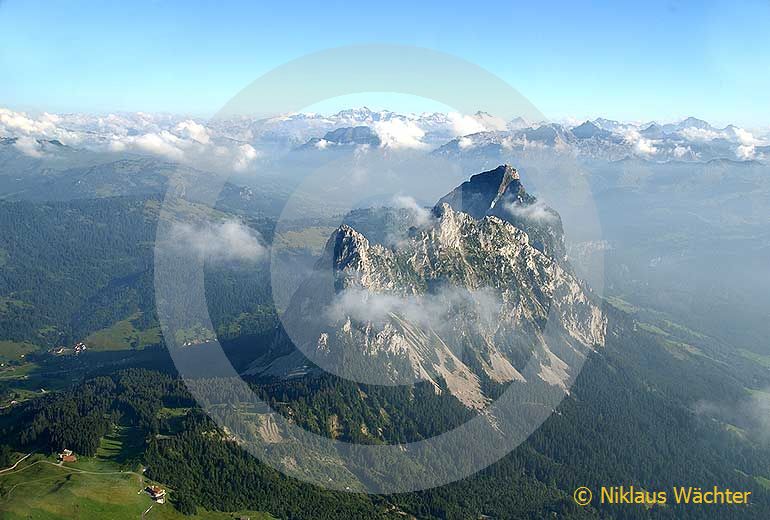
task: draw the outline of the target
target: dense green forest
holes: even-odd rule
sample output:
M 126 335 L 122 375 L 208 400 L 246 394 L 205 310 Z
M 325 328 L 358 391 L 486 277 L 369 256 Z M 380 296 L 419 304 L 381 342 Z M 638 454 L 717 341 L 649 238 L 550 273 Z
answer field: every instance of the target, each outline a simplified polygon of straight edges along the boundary
M 90 333 L 111 326 L 120 320 L 131 319 L 133 327 L 141 331 L 157 326 L 153 280 L 153 251 L 159 204 L 159 198 L 116 197 L 111 198 L 42 203 L 0 201 L 0 228 L 13 231 L 0 235 L 0 331 L 4 340 L 25 341 L 47 347 L 81 341 Z M 212 319 L 223 338 L 258 332 L 274 325 L 273 308 L 264 305 L 269 293 L 267 270 L 230 263 L 206 265 L 207 298 Z M 247 222 L 268 240 L 273 224 L 267 219 L 251 218 Z
M 138 449 L 126 463 L 144 465 L 148 476 L 171 487 L 171 498 L 181 512 L 193 512 L 197 506 L 219 511 L 262 510 L 281 518 L 402 518 L 404 514 L 427 519 L 503 518 L 710 518 L 720 515 L 759 519 L 770 518 L 770 492 L 761 484 L 770 478 L 770 447 L 755 423 L 731 421 L 723 415 L 703 411 L 734 409 L 770 383 L 767 369 L 762 364 L 723 349 L 723 345 L 686 328 L 662 320 L 653 326 L 606 304 L 610 324 L 606 347 L 590 356 L 569 395 L 535 434 L 508 456 L 471 478 L 426 491 L 387 496 L 331 492 L 288 478 L 251 456 L 196 406 L 162 345 L 131 352 L 88 352 L 78 356 L 28 355 L 29 371 L 15 380 L 0 380 L 0 392 L 9 399 L 18 393 L 17 382 L 36 395 L 0 409 L 0 468 L 12 464 L 16 452 L 40 451 L 51 454 L 66 447 L 86 456 L 95 454 L 104 435 L 117 425 L 132 429 Z M 0 237 L 0 340 L 28 341 L 40 348 L 71 343 L 126 320 L 138 331 L 154 329 L 153 248 L 159 199 L 151 197 L 120 197 L 109 199 L 38 203 L 0 201 L 0 228 L 14 230 Z M 362 385 L 325 374 L 288 381 L 246 380 L 278 412 L 311 432 L 358 443 L 397 443 L 431 437 L 466 421 L 473 413 L 449 394 L 420 383 L 411 388 Z M 234 264 L 206 266 L 206 288 L 210 312 L 227 354 L 238 364 L 247 362 L 272 341 L 279 323 L 270 300 L 267 270 Z M 752 504 L 738 509 L 666 506 L 649 510 L 633 506 L 578 508 L 570 495 L 577 486 L 634 485 L 650 490 L 679 485 L 715 485 L 753 491 Z M 273 222 L 253 217 L 246 222 L 269 241 Z M 505 387 L 483 380 L 485 395 L 497 396 Z M 55 383 L 62 391 L 42 392 L 39 387 Z
M 747 518 L 767 518 L 770 513 L 770 495 L 755 477 L 769 477 L 770 449 L 748 433 L 740 435 L 709 417 L 696 413 L 696 404 L 707 398 L 729 403 L 746 393 L 733 376 L 713 363 L 695 369 L 672 357 L 656 336 L 638 328 L 622 313 L 611 311 L 612 331 L 607 347 L 589 359 L 572 390 L 553 416 L 526 442 L 502 460 L 473 477 L 428 491 L 388 496 L 372 496 L 325 491 L 284 476 L 258 461 L 225 435 L 194 405 L 183 384 L 170 372 L 131 368 L 91 379 L 62 393 L 31 401 L 1 415 L 2 438 L 18 450 L 57 450 L 67 445 L 84 454 L 92 453 L 111 423 L 131 424 L 143 432 L 143 460 L 149 477 L 169 484 L 175 491 L 173 498 L 187 510 L 197 505 L 212 510 L 261 509 L 281 518 L 381 518 L 404 512 L 420 518 L 541 518 L 554 515 L 574 518 L 610 515 L 628 518 L 712 518 L 718 514 Z M 465 419 L 469 412 L 451 397 L 444 398 L 419 385 L 412 389 L 363 386 L 328 375 L 283 383 L 250 381 L 255 390 L 275 404 L 275 408 L 316 433 L 361 442 L 397 442 L 402 439 L 434 435 Z M 579 486 L 635 485 L 645 489 L 661 489 L 675 485 L 715 485 L 753 491 L 752 505 L 736 509 L 666 505 L 649 510 L 633 506 L 577 508 L 570 497 L 571 490 Z M 183 409 L 182 420 L 172 420 L 160 412 L 164 409 Z M 329 427 L 329 415 L 339 416 L 339 426 Z M 362 435 L 360 425 L 366 425 L 368 434 Z

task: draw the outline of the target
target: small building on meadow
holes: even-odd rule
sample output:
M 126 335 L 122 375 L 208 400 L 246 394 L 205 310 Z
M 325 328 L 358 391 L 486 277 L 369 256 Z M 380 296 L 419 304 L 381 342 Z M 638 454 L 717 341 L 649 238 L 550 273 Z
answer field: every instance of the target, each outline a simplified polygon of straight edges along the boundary
M 162 505 L 165 502 L 166 490 L 161 488 L 157 486 L 152 485 L 146 487 L 145 490 L 150 496 L 153 500 Z
M 68 449 L 63 449 L 62 452 L 58 454 L 58 459 L 62 462 L 75 462 L 77 461 L 77 457 L 75 455 L 72 451 Z

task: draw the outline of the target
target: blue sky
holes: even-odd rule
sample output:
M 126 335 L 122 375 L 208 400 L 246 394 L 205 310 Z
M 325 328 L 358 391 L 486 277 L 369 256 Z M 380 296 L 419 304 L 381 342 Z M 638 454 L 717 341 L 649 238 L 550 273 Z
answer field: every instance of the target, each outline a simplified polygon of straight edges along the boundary
M 205 116 L 216 112 L 229 98 L 261 74 L 293 58 L 324 48 L 360 43 L 397 43 L 438 49 L 477 63 L 509 82 L 550 118 L 603 116 L 620 119 L 671 120 L 694 114 L 718 124 L 733 122 L 747 126 L 768 126 L 770 115 L 770 1 L 724 2 L 649 1 L 632 3 L 596 2 L 580 6 L 578 2 L 463 2 L 454 7 L 448 2 L 393 1 L 372 3 L 320 2 L 46 2 L 31 0 L 0 0 L 0 106 L 33 111 L 163 111 Z M 424 107 L 415 99 L 374 95 L 324 104 L 325 111 L 350 102 L 412 110 Z

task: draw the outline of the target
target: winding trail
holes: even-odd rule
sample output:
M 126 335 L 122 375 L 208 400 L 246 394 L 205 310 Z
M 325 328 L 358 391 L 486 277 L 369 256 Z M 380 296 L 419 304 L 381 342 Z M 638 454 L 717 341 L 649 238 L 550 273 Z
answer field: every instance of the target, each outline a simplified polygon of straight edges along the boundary
M 148 478 L 143 474 L 133 471 L 124 470 L 110 471 L 94 471 L 84 470 L 68 466 L 42 459 L 37 460 L 19 469 L 15 469 L 20 463 L 33 453 L 28 453 L 13 466 L 0 471 L 0 473 L 8 472 L 1 476 L 17 474 L 26 471 L 27 469 L 39 464 L 47 464 L 63 470 L 69 474 L 102 475 L 133 475 L 138 477 L 144 481 L 156 484 L 158 483 Z M 18 483 L 11 487 L 5 495 L 5 498 L 9 498 L 12 492 L 18 487 L 30 483 L 60 478 L 60 475 L 50 476 L 39 479 L 30 480 Z
M 18 460 L 14 465 L 4 469 L 0 470 L 0 474 L 13 470 L 24 460 L 32 455 L 32 453 L 28 453 Z
M 138 472 L 125 470 L 109 471 L 94 471 L 84 470 L 64 465 L 46 460 L 41 459 L 33 462 L 15 471 L 10 471 L 7 475 L 18 474 L 38 464 L 47 464 L 72 473 L 76 473 L 94 475 L 108 475 L 129 474 L 145 478 L 146 480 L 151 481 Z M 14 468 L 7 468 L 8 469 L 3 471 L 6 471 Z

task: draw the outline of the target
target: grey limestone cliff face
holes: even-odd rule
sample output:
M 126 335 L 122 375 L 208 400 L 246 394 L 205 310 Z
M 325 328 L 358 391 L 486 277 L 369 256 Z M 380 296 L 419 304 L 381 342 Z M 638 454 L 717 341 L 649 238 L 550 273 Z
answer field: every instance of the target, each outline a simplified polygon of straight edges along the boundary
M 531 207 L 538 202 L 523 189 L 517 171 L 507 165 L 473 177 L 436 203 L 433 221 L 416 229 L 395 247 L 370 242 L 364 235 L 347 225 L 340 226 L 330 238 L 314 272 L 295 294 L 283 318 L 287 334 L 306 359 L 292 349 L 258 360 L 251 372 L 281 376 L 298 364 L 315 365 L 351 379 L 373 384 L 407 384 L 425 380 L 439 392 L 448 391 L 470 408 L 483 409 L 491 399 L 483 391 L 485 380 L 497 383 L 539 381 L 566 389 L 575 374 L 570 365 L 604 343 L 606 320 L 587 288 L 574 276 L 559 253 L 550 248 L 563 243 L 559 225 L 548 228 L 548 246 L 541 238 L 533 242 L 532 228 L 523 214 L 510 217 L 504 205 L 513 205 L 514 209 Z
M 492 170 L 477 174 L 473 176 L 439 200 L 436 206 L 437 211 L 445 203 L 457 211 L 461 211 L 477 219 L 482 218 L 499 205 L 504 198 L 522 203 L 534 203 L 534 198 L 527 194 L 520 181 L 520 177 L 517 171 L 509 165 L 502 165 Z
M 434 209 L 434 214 L 440 214 L 442 205 L 447 204 L 455 210 L 466 213 L 477 219 L 487 216 L 495 216 L 526 232 L 530 237 L 532 245 L 554 259 L 562 262 L 566 256 L 561 219 L 557 212 L 541 203 L 533 196 L 526 192 L 517 170 L 508 165 L 501 165 L 495 169 L 477 174 L 440 199 Z

